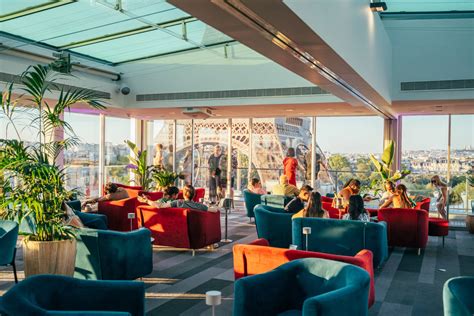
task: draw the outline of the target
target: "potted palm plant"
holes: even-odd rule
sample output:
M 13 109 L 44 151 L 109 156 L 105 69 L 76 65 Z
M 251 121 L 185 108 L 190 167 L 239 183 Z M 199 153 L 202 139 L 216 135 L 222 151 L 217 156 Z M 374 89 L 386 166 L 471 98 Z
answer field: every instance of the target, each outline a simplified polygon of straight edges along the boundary
M 74 271 L 76 244 L 72 227 L 67 226 L 64 221 L 63 205 L 72 192 L 65 187 L 66 174 L 63 167 L 57 163 L 58 157 L 63 150 L 77 144 L 78 140 L 71 127 L 63 118 L 64 112 L 69 110 L 72 105 L 78 103 L 85 103 L 94 108 L 101 109 L 105 108 L 100 100 L 92 90 L 76 88 L 67 90 L 56 84 L 60 74 L 54 72 L 50 66 L 37 65 L 27 69 L 21 76 L 21 86 L 17 89 L 11 82 L 2 93 L 2 107 L 0 113 L 6 120 L 16 135 L 15 139 L 0 139 L 0 169 L 2 173 L 0 180 L 0 186 L 2 193 L 0 197 L 0 217 L 33 223 L 31 229 L 23 240 L 23 251 L 26 276 L 42 273 L 72 275 Z M 21 138 L 17 113 L 22 111 L 26 107 L 31 108 L 34 113 L 28 125 L 37 130 L 37 143 L 26 144 Z M 57 101 L 46 100 L 46 94 L 53 90 L 59 91 Z

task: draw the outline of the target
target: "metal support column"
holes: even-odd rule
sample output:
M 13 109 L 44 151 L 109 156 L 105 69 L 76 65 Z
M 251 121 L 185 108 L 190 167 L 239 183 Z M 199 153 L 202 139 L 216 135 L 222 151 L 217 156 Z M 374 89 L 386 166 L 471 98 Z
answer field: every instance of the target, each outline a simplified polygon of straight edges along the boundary
M 450 200 L 449 195 L 452 188 L 451 187 L 451 135 L 451 126 L 452 128 L 451 121 L 451 114 L 449 114 L 448 119 L 448 136 L 447 157 L 447 175 L 446 175 L 448 186 L 447 191 L 446 212 L 446 218 L 449 220 L 450 206 L 449 208 Z
M 248 183 L 250 183 L 252 176 L 252 164 L 253 158 L 252 160 L 253 152 L 253 119 L 251 118 L 249 118 L 248 129 L 249 130 L 248 137 L 249 142 L 248 149 L 248 178 L 247 176 Z
M 232 169 L 231 171 L 232 165 L 232 119 L 228 118 L 228 129 L 227 150 L 227 175 L 226 194 L 226 198 L 231 198 L 231 189 L 232 189 L 231 185 L 231 181 Z
M 316 159 L 316 151 L 317 147 L 316 138 L 316 117 L 312 117 L 311 120 L 311 132 L 312 136 L 311 143 L 311 178 L 310 176 L 311 186 L 316 189 L 316 177 L 315 170 L 317 170 L 317 165 L 315 164 L 319 163 Z
M 194 145 L 194 131 L 195 133 L 194 124 L 194 119 L 192 119 L 191 122 L 191 185 L 195 186 L 194 185 L 194 182 L 195 172 L 194 168 L 195 164 Z
M 105 127 L 106 129 L 105 122 L 105 115 L 103 114 L 99 114 L 99 182 L 99 196 L 103 196 L 103 191 L 105 176 Z
M 173 144 L 172 159 L 172 164 L 173 172 L 177 172 L 176 169 L 176 163 L 177 139 L 177 120 L 174 120 L 173 123 L 173 133 L 172 140 Z

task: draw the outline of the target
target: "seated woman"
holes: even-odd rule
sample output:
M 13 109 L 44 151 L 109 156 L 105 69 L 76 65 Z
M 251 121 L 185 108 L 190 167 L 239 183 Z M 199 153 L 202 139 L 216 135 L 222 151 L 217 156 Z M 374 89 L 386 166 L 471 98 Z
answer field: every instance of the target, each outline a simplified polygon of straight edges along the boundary
M 344 215 L 342 219 L 345 220 L 355 220 L 359 221 L 370 222 L 370 217 L 369 213 L 365 210 L 364 206 L 364 202 L 363 198 L 359 195 L 353 195 L 349 197 L 348 213 Z
M 162 203 L 170 202 L 176 200 L 179 194 L 179 190 L 177 187 L 173 186 L 169 187 L 167 187 L 164 191 L 163 197 L 161 199 L 157 200 Z
M 84 209 L 91 210 L 92 208 L 91 204 L 95 204 L 101 201 L 111 201 L 120 200 L 124 199 L 129 198 L 128 192 L 123 188 L 122 187 L 118 187 L 117 184 L 109 182 L 105 186 L 105 192 L 106 194 L 104 196 L 91 199 L 84 201 L 80 208 Z M 88 205 L 90 206 L 86 208 L 87 204 Z
M 395 185 L 392 181 L 388 180 L 386 180 L 384 185 L 385 191 L 382 196 L 380 200 L 379 206 L 384 205 L 385 202 L 392 197 L 395 193 Z M 388 207 L 392 206 L 391 205 L 387 206 Z
M 414 204 L 408 196 L 406 186 L 402 184 L 400 184 L 396 186 L 395 193 L 380 206 L 380 208 L 384 208 L 388 207 L 392 204 L 393 204 L 392 208 L 409 208 L 407 209 L 413 208 L 416 204 L 414 206 Z
M 293 196 L 297 196 L 299 194 L 299 190 L 295 186 L 288 183 L 288 179 L 286 175 L 281 175 L 279 180 L 279 184 L 278 184 L 273 187 L 272 194 L 275 195 Z
M 322 209 L 321 197 L 320 193 L 315 191 L 316 192 L 311 192 L 309 200 L 307 206 L 303 209 L 297 213 L 295 213 L 292 217 L 292 219 L 302 217 L 310 217 L 325 218 L 329 218 L 329 214 L 326 210 Z
M 194 195 L 195 195 L 195 191 L 194 187 L 188 184 L 184 186 L 183 191 L 183 196 L 184 200 L 178 200 L 170 201 L 166 202 L 154 201 L 149 200 L 146 196 L 139 196 L 138 199 L 141 202 L 157 208 L 184 208 L 203 211 L 209 211 L 214 212 L 217 210 L 208 209 L 208 207 L 201 203 L 193 201 Z
M 253 178 L 247 188 L 250 192 L 261 195 L 266 194 L 266 192 L 263 188 L 260 180 L 256 178 Z

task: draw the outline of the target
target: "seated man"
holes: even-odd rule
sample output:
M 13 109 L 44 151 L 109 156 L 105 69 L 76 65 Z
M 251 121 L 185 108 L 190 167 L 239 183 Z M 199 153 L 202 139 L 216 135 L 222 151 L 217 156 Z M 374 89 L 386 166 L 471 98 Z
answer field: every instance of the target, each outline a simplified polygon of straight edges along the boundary
M 273 187 L 273 189 L 272 194 L 277 195 L 292 196 L 296 196 L 299 194 L 299 190 L 293 185 L 289 184 L 288 179 L 286 175 L 281 175 L 280 178 L 279 184 Z
M 183 189 L 183 196 L 184 200 L 177 200 L 165 202 L 155 201 L 150 200 L 145 196 L 138 197 L 138 200 L 143 203 L 146 203 L 151 206 L 158 208 L 184 208 L 205 211 L 210 211 L 214 212 L 217 210 L 211 210 L 205 205 L 201 203 L 192 201 L 195 195 L 195 191 L 194 187 L 188 184 Z
M 128 192 L 123 188 L 122 187 L 118 187 L 117 184 L 108 182 L 105 187 L 105 191 L 106 195 L 96 198 L 87 200 L 83 203 L 81 207 L 82 209 L 86 209 L 87 204 L 88 205 L 87 210 L 91 211 L 91 204 L 95 204 L 101 201 L 111 201 L 120 200 L 124 199 L 129 198 Z
M 311 193 L 313 189 L 312 187 L 308 185 L 304 185 L 300 190 L 298 196 L 293 199 L 286 205 L 285 210 L 287 212 L 292 213 L 296 213 L 304 209 L 305 205 L 304 202 L 308 202 Z

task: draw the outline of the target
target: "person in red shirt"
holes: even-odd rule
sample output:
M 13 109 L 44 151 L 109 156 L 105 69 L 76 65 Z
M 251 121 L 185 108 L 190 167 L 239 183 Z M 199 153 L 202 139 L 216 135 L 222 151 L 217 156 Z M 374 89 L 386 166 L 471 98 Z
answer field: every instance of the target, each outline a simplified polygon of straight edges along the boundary
M 295 149 L 291 147 L 289 148 L 288 149 L 287 154 L 283 161 L 284 170 L 284 174 L 286 175 L 288 179 L 288 183 L 296 186 L 296 170 L 298 166 L 298 162 L 296 158 L 295 157 Z

